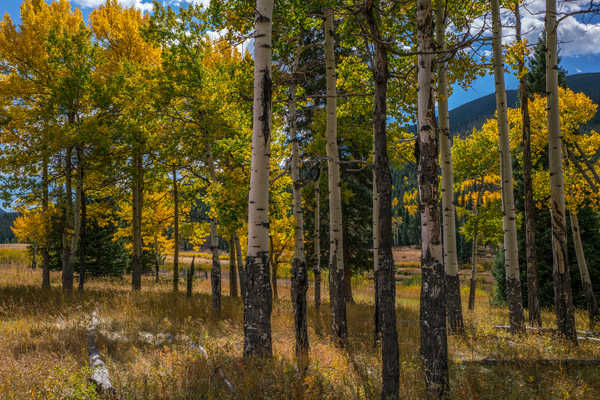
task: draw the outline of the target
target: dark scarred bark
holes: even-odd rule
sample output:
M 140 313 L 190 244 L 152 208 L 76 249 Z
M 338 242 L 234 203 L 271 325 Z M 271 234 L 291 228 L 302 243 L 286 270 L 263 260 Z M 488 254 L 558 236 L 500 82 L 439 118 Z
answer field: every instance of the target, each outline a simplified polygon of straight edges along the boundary
M 345 299 L 346 303 L 352 304 L 356 303 L 354 301 L 352 289 L 352 268 L 349 262 L 350 258 L 349 249 L 347 245 L 344 248 L 344 282 L 345 290 L 344 288 L 345 295 Z M 344 237 L 347 237 L 347 224 L 343 229 L 344 233 Z
M 443 398 L 448 394 L 449 388 L 447 335 L 446 331 L 445 276 L 440 222 L 438 162 L 438 136 L 436 131 L 434 106 L 432 89 L 433 85 L 433 16 L 431 0 L 417 0 L 417 41 L 419 53 L 417 62 L 418 66 L 418 135 L 416 143 L 417 177 L 421 221 L 422 269 L 422 277 L 420 311 L 420 351 L 423 358 L 423 363 L 427 397 L 433 399 Z
M 536 216 L 535 205 L 533 197 L 533 188 L 531 170 L 532 166 L 531 155 L 531 127 L 529 111 L 529 99 L 527 89 L 527 75 L 523 73 L 525 66 L 525 60 L 524 56 L 519 60 L 518 71 L 520 76 L 519 85 L 519 96 L 521 108 L 522 128 L 523 168 L 524 201 L 525 221 L 525 228 L 526 232 L 525 237 L 527 272 L 527 305 L 529 317 L 529 323 L 533 326 L 542 326 L 541 318 L 539 296 L 539 288 L 535 239 L 535 220 Z M 517 42 L 522 42 L 521 27 L 521 20 L 519 3 L 515 1 L 514 13 L 516 22 L 515 26 L 516 38 Z
M 382 357 L 382 384 L 381 399 L 397 399 L 399 395 L 399 356 L 395 306 L 396 289 L 395 280 L 395 269 L 392 251 L 393 240 L 392 231 L 392 180 L 387 152 L 387 94 L 389 74 L 388 68 L 388 54 L 379 29 L 379 17 L 376 5 L 373 1 L 366 9 L 366 18 L 370 32 L 374 39 L 374 63 L 372 69 L 374 84 L 373 134 L 374 138 L 374 163 L 377 205 L 377 255 L 376 292 L 375 296 L 378 304 L 377 316 L 381 335 Z
M 294 80 L 290 85 L 289 92 L 288 113 L 289 139 L 292 146 L 291 171 L 293 188 L 294 241 L 294 252 L 291 269 L 291 297 L 294 313 L 296 347 L 296 357 L 299 370 L 304 370 L 308 365 L 308 356 L 309 344 L 307 326 L 307 302 L 306 295 L 308 287 L 308 277 L 304 241 L 304 215 L 302 207 L 302 182 L 300 174 L 300 152 L 296 126 L 296 84 Z M 293 71 L 295 75 L 299 62 L 300 50 L 297 49 L 294 60 Z
M 238 297 L 237 278 L 237 274 L 235 248 L 235 244 L 233 234 L 230 239 L 229 254 L 230 252 L 229 265 L 229 291 L 230 297 Z
M 478 269 L 478 237 L 477 226 L 475 226 L 472 242 L 472 267 L 470 283 L 469 300 L 468 305 L 468 309 L 472 311 L 474 310 L 476 290 L 476 286 Z

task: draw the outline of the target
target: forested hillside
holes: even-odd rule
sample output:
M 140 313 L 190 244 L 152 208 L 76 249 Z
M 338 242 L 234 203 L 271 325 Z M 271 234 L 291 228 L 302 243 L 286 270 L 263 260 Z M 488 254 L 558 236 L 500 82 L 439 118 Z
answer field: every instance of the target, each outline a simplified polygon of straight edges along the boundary
M 453 134 L 462 136 L 471 132 L 473 128 L 479 129 L 487 119 L 493 116 L 496 108 L 495 99 L 495 94 L 493 93 L 469 102 L 450 110 L 450 124 Z M 585 73 L 566 76 L 567 87 L 577 93 L 583 93 L 591 99 L 595 104 L 600 104 L 600 73 Z M 506 90 L 508 103 L 509 107 L 518 107 L 518 90 Z M 600 129 L 600 109 L 594 116 L 585 126 L 591 129 Z

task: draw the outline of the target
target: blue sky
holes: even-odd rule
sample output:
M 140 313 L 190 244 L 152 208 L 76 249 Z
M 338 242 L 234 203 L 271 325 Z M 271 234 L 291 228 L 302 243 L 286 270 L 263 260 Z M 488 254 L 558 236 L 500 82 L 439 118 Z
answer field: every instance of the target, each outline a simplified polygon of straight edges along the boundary
M 575 17 L 565 19 L 559 29 L 559 40 L 561 44 L 561 66 L 567 70 L 569 74 L 589 72 L 600 72 L 600 17 Z M 544 0 L 527 0 L 522 17 L 523 30 L 530 43 L 534 43 L 543 28 L 543 22 Z M 451 109 L 464 103 L 488 94 L 494 91 L 493 78 L 490 74 L 476 80 L 467 91 L 455 87 L 449 103 Z M 14 20 L 18 20 L 20 0 L 2 0 L 0 6 L 0 13 L 3 15 L 8 12 Z M 558 3 L 558 12 L 571 12 L 585 7 L 589 4 L 589 0 L 571 0 Z M 94 8 L 106 0 L 71 0 L 72 4 L 82 9 L 85 16 Z M 133 6 L 148 11 L 152 9 L 151 0 L 120 0 L 124 5 Z M 175 6 L 192 2 L 207 4 L 208 0 L 163 0 Z M 517 81 L 513 76 L 506 74 L 507 89 L 516 89 L 518 85 Z M 510 41 L 512 36 L 510 29 L 505 29 L 504 34 L 506 38 L 505 42 Z

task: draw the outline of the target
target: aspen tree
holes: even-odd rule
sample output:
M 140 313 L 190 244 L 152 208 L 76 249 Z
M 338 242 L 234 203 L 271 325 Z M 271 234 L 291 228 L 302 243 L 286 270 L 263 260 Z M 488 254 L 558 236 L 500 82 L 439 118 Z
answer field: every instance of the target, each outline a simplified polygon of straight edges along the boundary
M 245 273 L 244 320 L 244 356 L 272 356 L 271 322 L 272 298 L 269 276 L 269 220 L 268 216 L 269 204 L 269 159 L 271 128 L 272 98 L 272 77 L 271 73 L 272 55 L 272 26 L 273 0 L 257 0 L 255 12 L 254 80 L 253 120 L 251 169 L 248 214 L 248 241 Z
M 502 201 L 504 239 L 504 252 L 506 275 L 507 298 L 509 311 L 509 321 L 511 330 L 518 331 L 523 330 L 523 316 L 517 242 L 516 215 L 514 201 L 513 177 L 511 153 L 509 141 L 509 132 L 507 110 L 506 90 L 504 76 L 504 63 L 502 51 L 502 31 L 499 0 L 491 0 L 493 32 L 493 38 L 492 43 L 497 115 L 497 121 L 499 141 Z

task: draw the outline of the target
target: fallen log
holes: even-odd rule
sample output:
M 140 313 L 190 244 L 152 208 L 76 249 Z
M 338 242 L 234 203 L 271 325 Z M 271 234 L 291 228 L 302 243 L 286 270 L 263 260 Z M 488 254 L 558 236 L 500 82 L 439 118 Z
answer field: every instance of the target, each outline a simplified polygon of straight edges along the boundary
M 500 359 L 484 358 L 486 359 L 474 360 L 467 359 L 465 360 L 455 360 L 455 364 L 463 364 L 487 366 L 559 366 L 563 367 L 598 366 L 600 365 L 600 359 Z
M 112 384 L 107 367 L 97 349 L 95 343 L 95 339 L 97 331 L 97 327 L 99 322 L 96 312 L 92 312 L 92 318 L 91 325 L 88 331 L 88 343 L 89 365 L 92 371 L 92 373 L 89 379 L 93 384 L 94 382 L 97 391 L 101 394 L 106 395 L 114 399 L 118 399 L 117 390 Z

